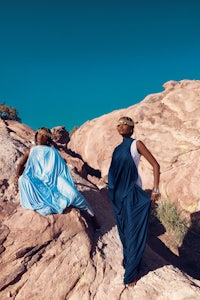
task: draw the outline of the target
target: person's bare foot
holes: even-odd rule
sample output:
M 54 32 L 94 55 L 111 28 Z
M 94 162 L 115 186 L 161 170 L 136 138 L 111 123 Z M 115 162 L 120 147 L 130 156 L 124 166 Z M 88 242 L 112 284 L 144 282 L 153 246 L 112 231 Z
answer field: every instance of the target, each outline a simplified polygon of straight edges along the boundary
M 137 280 L 134 280 L 130 283 L 125 285 L 125 287 L 133 287 L 137 284 Z

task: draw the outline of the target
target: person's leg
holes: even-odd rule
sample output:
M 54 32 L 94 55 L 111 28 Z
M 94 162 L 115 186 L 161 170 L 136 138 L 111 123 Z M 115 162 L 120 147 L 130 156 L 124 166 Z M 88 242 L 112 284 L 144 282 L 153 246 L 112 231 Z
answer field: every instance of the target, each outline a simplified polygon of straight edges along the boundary
M 90 219 L 95 230 L 99 230 L 100 228 L 100 226 L 95 215 L 91 216 L 90 214 Z
M 81 214 L 85 219 L 88 224 L 91 224 L 95 231 L 100 229 L 100 226 L 94 213 L 89 207 L 88 209 L 84 210 L 80 210 Z
M 96 231 L 97 230 L 100 229 L 100 226 L 98 222 L 94 212 L 90 205 L 79 191 L 77 191 L 77 194 L 76 199 L 77 200 L 73 201 L 73 206 L 78 208 L 80 210 L 86 212 L 87 215 L 89 219 L 90 222 L 91 220 L 92 225 Z

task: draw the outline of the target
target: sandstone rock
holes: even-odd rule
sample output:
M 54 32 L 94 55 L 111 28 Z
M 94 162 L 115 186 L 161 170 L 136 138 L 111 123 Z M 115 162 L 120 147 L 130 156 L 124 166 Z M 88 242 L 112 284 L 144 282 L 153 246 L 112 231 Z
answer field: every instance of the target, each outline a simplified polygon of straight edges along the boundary
M 2 300 L 7 298 L 24 300 L 29 299 L 80 299 L 109 299 L 113 300 L 122 299 L 154 299 L 163 300 L 176 299 L 180 300 L 193 299 L 197 300 L 200 295 L 200 281 L 184 273 L 157 254 L 147 245 L 144 255 L 141 272 L 141 278 L 138 282 L 136 287 L 125 289 L 122 283 L 124 270 L 121 265 L 122 257 L 122 250 L 114 220 L 106 195 L 101 191 L 95 190 L 87 184 L 88 188 L 84 193 L 91 202 L 95 210 L 101 212 L 98 218 L 102 226 L 100 235 L 92 231 L 85 220 L 76 209 L 72 209 L 61 215 L 53 215 L 44 217 L 32 211 L 26 210 L 20 207 L 11 215 L 4 218 L 4 225 L 9 228 L 9 232 L 4 242 L 5 250 L 0 257 L 1 272 L 0 279 L 0 296 Z M 83 180 L 81 184 L 86 184 Z
M 116 122 L 122 116 L 127 115 L 134 119 L 135 123 L 135 131 L 132 137 L 142 140 L 159 162 L 161 167 L 161 179 L 160 188 L 163 199 L 172 201 L 176 203 L 189 219 L 191 213 L 199 211 L 200 205 L 200 187 L 199 183 L 200 173 L 200 158 L 199 154 L 200 136 L 200 80 L 183 80 L 179 82 L 173 81 L 166 82 L 163 86 L 166 89 L 160 93 L 149 95 L 141 102 L 128 108 L 115 111 L 85 123 L 73 134 L 69 143 L 68 147 L 82 156 L 83 160 L 90 163 L 91 167 L 100 170 L 106 186 L 107 175 L 113 150 L 122 140 L 116 129 Z M 151 166 L 142 158 L 140 166 L 140 172 L 142 179 L 144 189 L 150 189 L 153 187 L 153 179 Z
M 199 121 L 198 116 L 200 81 L 184 81 L 178 82 L 172 81 L 165 84 L 165 92 L 146 97 L 144 101 L 132 107 L 114 112 L 91 121 L 87 122 L 74 133 L 66 151 L 64 144 L 58 142 L 59 151 L 70 167 L 75 183 L 80 191 L 90 203 L 96 214 L 101 227 L 100 232 L 95 232 L 86 218 L 76 208 L 68 209 L 61 215 L 42 216 L 33 211 L 23 209 L 19 204 L 19 194 L 15 193 L 13 182 L 16 167 L 19 159 L 24 152 L 34 141 L 34 130 L 23 124 L 13 121 L 0 122 L 0 255 L 0 299 L 38 300 L 65 299 L 76 300 L 81 298 L 87 300 L 117 299 L 160 300 L 196 300 L 200 298 L 200 278 L 198 272 L 193 272 L 188 264 L 193 264 L 193 269 L 198 269 L 198 256 L 193 261 L 192 250 L 199 245 L 187 243 L 187 236 L 177 256 L 167 248 L 160 238 L 161 232 L 157 233 L 150 226 L 150 235 L 142 263 L 140 278 L 135 288 L 125 288 L 123 284 L 122 249 L 117 230 L 114 217 L 107 193 L 106 176 L 113 149 L 121 141 L 116 131 L 115 123 L 118 118 L 125 114 L 133 117 L 136 122 L 136 129 L 135 136 L 143 140 L 157 158 L 161 165 L 161 189 L 163 196 L 177 202 L 186 211 L 190 213 L 191 221 L 197 227 L 199 223 L 199 190 L 198 186 L 199 172 L 198 164 L 199 160 Z M 140 167 L 145 187 L 151 187 L 152 181 L 151 167 L 143 160 Z M 88 164 L 90 168 L 101 172 L 101 178 L 88 173 L 83 178 L 76 172 L 76 168 L 82 169 L 84 164 Z M 190 103 L 185 103 L 186 99 L 191 99 Z M 77 155 L 72 157 L 70 150 Z
M 69 142 L 70 138 L 69 137 L 69 133 L 65 128 L 64 126 L 57 126 L 51 129 L 52 134 L 52 138 L 56 143 L 60 144 L 65 145 Z

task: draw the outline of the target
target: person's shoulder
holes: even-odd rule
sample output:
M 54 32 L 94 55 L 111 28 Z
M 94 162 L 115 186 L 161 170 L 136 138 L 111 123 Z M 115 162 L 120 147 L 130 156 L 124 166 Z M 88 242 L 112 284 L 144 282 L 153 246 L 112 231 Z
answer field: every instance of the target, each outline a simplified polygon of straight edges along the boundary
M 37 149 L 38 145 L 34 144 L 30 146 L 27 151 L 31 152 L 32 151 L 35 149 Z
M 137 149 L 140 147 L 144 146 L 144 145 L 143 141 L 139 140 L 134 140 L 136 141 L 136 145 Z
M 60 155 L 59 150 L 57 149 L 53 146 L 48 146 L 49 150 L 49 152 L 51 152 L 57 155 Z
M 135 138 L 131 138 L 129 139 L 130 141 L 131 147 L 134 147 L 136 144 L 137 140 Z
M 34 144 L 35 145 L 32 145 L 27 149 L 27 153 L 28 155 L 35 151 L 36 150 L 38 146 Z
M 137 140 L 138 139 L 130 138 L 132 142 L 132 144 L 137 142 Z
M 40 145 L 40 148 L 43 149 L 44 152 L 58 153 L 58 150 L 57 149 L 50 145 Z
M 148 150 L 144 143 L 142 142 L 144 141 L 138 140 L 137 139 L 136 145 L 137 149 L 140 154 L 144 155 L 145 152 L 148 151 Z
M 137 139 L 135 141 L 137 145 L 145 144 L 141 141 L 142 140 Z

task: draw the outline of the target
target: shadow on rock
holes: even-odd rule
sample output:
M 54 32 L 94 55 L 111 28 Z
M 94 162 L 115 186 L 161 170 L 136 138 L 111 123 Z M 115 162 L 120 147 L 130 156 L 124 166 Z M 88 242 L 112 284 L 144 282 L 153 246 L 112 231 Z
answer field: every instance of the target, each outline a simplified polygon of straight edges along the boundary
M 196 231 L 197 225 L 197 220 L 200 221 L 200 212 L 191 215 L 192 224 L 187 233 L 179 249 L 179 255 L 175 255 L 159 238 L 159 236 L 165 234 L 165 228 L 155 216 L 152 222 L 150 222 L 148 237 L 147 243 L 151 248 L 154 251 L 168 262 L 183 272 L 196 279 L 200 279 L 200 269 L 199 265 L 200 257 L 200 234 Z
M 97 221 L 100 226 L 100 229 L 95 231 L 94 228 L 91 230 L 92 226 L 90 218 L 83 212 L 81 212 L 81 214 L 86 220 L 89 226 L 88 231 L 88 233 L 92 240 L 93 244 L 92 248 L 92 252 L 95 251 L 98 241 L 101 237 L 112 229 L 116 224 L 115 217 L 112 208 L 111 204 L 108 197 L 108 192 L 107 188 L 102 189 L 100 190 L 94 186 L 93 190 L 90 186 L 90 189 L 86 190 L 85 189 L 82 193 L 89 203 L 94 211 L 96 216 Z M 80 183 L 76 185 L 80 186 Z
M 200 280 L 200 263 L 199 265 L 200 259 L 200 212 L 196 212 L 191 214 L 191 225 L 188 231 L 183 240 L 182 244 L 179 248 L 179 254 L 180 258 L 183 263 L 184 268 L 189 275 L 196 279 Z
M 84 190 L 83 194 L 90 204 L 95 212 L 98 221 L 100 225 L 100 230 L 95 232 L 91 230 L 92 226 L 90 222 L 85 214 L 81 213 L 86 220 L 89 225 L 87 232 L 92 240 L 92 247 L 91 256 L 94 253 L 98 242 L 102 236 L 109 232 L 115 225 L 116 227 L 116 222 L 112 207 L 108 197 L 108 192 L 107 187 L 99 191 L 97 188 L 92 189 L 88 190 L 88 191 Z M 156 218 L 156 223 L 155 219 L 153 224 L 150 225 L 148 243 L 147 247 L 146 247 L 141 266 L 141 270 L 139 276 L 142 277 L 149 272 L 160 268 L 164 266 L 173 262 L 174 265 L 177 266 L 177 256 L 172 253 L 159 239 L 158 236 L 164 233 L 165 229 Z

